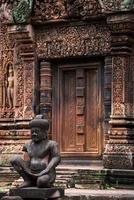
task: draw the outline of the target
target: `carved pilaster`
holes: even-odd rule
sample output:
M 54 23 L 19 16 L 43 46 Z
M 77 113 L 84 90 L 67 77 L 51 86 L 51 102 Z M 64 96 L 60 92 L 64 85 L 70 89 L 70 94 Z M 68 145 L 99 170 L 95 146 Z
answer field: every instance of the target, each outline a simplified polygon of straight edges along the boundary
M 40 113 L 47 116 L 50 121 L 50 125 L 51 123 L 52 113 L 52 71 L 51 66 L 49 62 L 41 61 L 40 66 Z M 51 125 L 50 126 L 50 134 L 51 132 Z
M 105 135 L 104 139 L 105 139 L 104 143 L 106 143 L 109 138 L 108 132 L 109 126 L 109 121 L 111 113 L 111 84 L 112 68 L 112 60 L 111 56 L 105 58 L 104 74 L 104 121 L 105 119 L 104 124 L 104 137 Z
M 129 13 L 118 13 L 109 17 L 108 22 L 110 26 L 112 33 L 112 43 L 111 47 L 112 57 L 112 108 L 111 115 L 109 136 L 109 140 L 106 146 L 104 154 L 104 168 L 113 168 L 134 169 L 134 137 L 133 133 L 134 129 L 134 124 L 133 101 L 133 75 L 132 71 L 134 66 L 131 59 L 133 56 L 133 36 L 134 18 L 133 14 Z
M 16 78 L 15 105 L 15 118 L 31 119 L 33 115 L 33 110 L 32 105 L 34 89 L 34 72 L 36 61 L 34 44 L 33 39 L 33 31 L 31 26 L 29 25 L 15 25 L 17 26 L 13 26 L 9 27 L 8 31 L 10 35 L 14 35 L 15 43 L 15 47 L 14 52 L 15 50 L 14 62 L 16 70 Z

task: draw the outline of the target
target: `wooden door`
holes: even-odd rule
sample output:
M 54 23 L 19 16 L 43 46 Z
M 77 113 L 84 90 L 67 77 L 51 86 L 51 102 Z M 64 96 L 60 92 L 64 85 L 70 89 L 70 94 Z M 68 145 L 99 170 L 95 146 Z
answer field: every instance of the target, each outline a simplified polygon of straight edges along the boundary
M 100 156 L 102 152 L 102 116 L 102 84 L 101 79 L 102 71 L 100 63 L 89 63 L 91 64 L 73 65 L 68 65 L 60 66 L 54 70 L 54 76 L 53 105 L 53 134 L 54 138 L 59 142 L 62 155 L 65 156 Z

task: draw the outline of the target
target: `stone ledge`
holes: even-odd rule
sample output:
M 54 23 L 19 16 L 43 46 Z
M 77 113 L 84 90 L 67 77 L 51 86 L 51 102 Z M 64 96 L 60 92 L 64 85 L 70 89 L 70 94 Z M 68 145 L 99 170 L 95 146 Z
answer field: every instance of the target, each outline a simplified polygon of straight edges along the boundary
M 40 188 L 34 187 L 30 187 L 28 188 L 18 188 L 10 189 L 9 194 L 11 196 L 19 196 L 24 199 L 41 199 L 56 198 L 60 198 L 64 196 L 64 189 L 60 188 Z
M 80 189 L 66 189 L 65 191 L 65 195 L 64 199 L 67 200 L 134 200 L 134 191 L 132 190 L 114 190 L 116 189 L 110 190 L 96 190 Z

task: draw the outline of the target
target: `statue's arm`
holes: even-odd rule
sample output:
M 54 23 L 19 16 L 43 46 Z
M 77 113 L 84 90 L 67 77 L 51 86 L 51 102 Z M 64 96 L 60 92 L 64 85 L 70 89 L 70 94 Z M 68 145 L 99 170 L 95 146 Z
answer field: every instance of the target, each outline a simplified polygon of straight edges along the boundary
M 25 144 L 23 147 L 22 151 L 25 152 L 23 154 L 23 158 L 25 162 L 25 170 L 24 168 L 25 172 L 27 172 L 28 174 L 32 174 L 30 172 L 30 159 L 29 155 L 27 151 L 28 151 L 28 148 L 29 144 Z
M 55 169 L 55 167 L 59 164 L 61 159 L 60 156 L 58 145 L 56 142 L 50 147 L 50 149 L 51 159 L 48 165 L 47 164 L 47 168 L 40 173 L 39 172 L 39 176 L 41 176 L 47 174 L 53 169 Z

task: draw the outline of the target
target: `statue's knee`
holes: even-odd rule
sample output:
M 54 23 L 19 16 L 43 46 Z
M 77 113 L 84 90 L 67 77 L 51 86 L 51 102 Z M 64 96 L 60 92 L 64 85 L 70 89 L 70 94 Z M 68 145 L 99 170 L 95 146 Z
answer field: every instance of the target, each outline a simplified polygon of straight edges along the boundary
M 13 165 L 18 164 L 22 161 L 22 158 L 20 156 L 16 155 L 15 155 L 10 159 L 10 163 Z
M 37 186 L 40 187 L 47 187 L 49 184 L 49 178 L 50 180 L 49 175 L 44 175 L 46 176 L 39 177 L 37 180 Z

